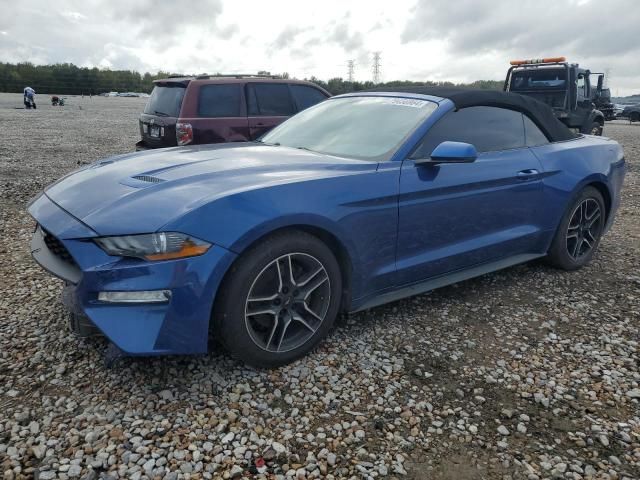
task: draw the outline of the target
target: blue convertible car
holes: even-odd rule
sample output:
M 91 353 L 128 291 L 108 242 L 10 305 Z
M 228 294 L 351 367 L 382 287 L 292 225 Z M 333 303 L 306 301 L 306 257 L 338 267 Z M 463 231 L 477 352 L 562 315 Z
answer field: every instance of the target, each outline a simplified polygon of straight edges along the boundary
M 544 104 L 516 94 L 482 91 L 402 91 L 358 93 L 338 96 L 301 112 L 253 143 L 184 147 L 128 154 L 99 161 L 70 174 L 47 188 L 28 208 L 38 224 L 30 246 L 35 261 L 66 282 L 64 300 L 72 312 L 72 326 L 81 333 L 100 332 L 119 350 L 130 355 L 185 354 L 206 353 L 211 331 L 232 354 L 253 365 L 273 366 L 289 362 L 311 350 L 327 333 L 339 313 L 365 309 L 539 257 L 565 270 L 580 268 L 592 259 L 602 235 L 611 225 L 619 203 L 625 168 L 622 148 L 610 139 L 571 133 Z

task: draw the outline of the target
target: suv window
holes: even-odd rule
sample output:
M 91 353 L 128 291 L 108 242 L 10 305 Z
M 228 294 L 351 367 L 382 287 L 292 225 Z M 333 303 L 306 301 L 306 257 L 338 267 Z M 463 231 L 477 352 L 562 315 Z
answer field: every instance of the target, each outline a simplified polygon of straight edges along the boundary
M 523 115 L 526 141 L 526 146 L 532 147 L 537 146 L 544 145 L 550 143 L 546 136 L 539 128 L 527 115 Z
M 422 141 L 413 154 L 411 158 L 428 158 L 436 146 L 445 141 L 455 141 L 473 144 L 479 153 L 486 152 L 520 148 L 525 146 L 525 139 L 522 116 L 519 112 L 501 108 L 480 106 L 464 108 L 447 114 L 429 129 Z
M 289 91 L 289 86 L 286 84 L 277 84 L 248 84 L 248 105 L 249 115 L 268 116 L 289 116 L 296 112 Z
M 149 99 L 144 109 L 145 114 L 165 116 L 178 117 L 185 92 L 185 88 L 183 84 L 177 85 L 170 85 L 155 86 Z
M 241 84 L 212 84 L 201 86 L 199 91 L 198 108 L 198 115 L 204 117 L 236 117 L 241 116 Z
M 291 91 L 299 111 L 303 110 L 320 102 L 328 98 L 321 91 L 315 88 L 303 85 L 298 85 L 294 84 L 290 85 Z

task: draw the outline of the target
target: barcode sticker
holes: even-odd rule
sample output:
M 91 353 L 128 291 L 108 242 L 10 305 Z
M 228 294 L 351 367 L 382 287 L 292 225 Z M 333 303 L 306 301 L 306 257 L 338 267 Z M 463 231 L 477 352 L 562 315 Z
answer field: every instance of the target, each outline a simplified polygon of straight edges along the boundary
M 427 104 L 428 102 L 424 100 L 405 98 L 392 98 L 391 101 L 392 104 L 410 107 L 417 108 L 421 108 Z

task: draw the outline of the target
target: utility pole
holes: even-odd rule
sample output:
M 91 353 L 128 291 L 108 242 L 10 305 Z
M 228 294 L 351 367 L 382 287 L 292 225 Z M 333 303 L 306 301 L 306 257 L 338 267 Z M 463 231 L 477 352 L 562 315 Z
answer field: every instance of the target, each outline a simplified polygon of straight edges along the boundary
M 373 83 L 376 84 L 380 83 L 380 78 L 381 70 L 380 66 L 381 54 L 380 50 L 375 52 L 373 52 Z
M 354 73 L 355 61 L 352 59 L 351 58 L 348 62 L 347 67 L 348 65 L 348 80 L 349 82 L 353 82 L 354 80 Z

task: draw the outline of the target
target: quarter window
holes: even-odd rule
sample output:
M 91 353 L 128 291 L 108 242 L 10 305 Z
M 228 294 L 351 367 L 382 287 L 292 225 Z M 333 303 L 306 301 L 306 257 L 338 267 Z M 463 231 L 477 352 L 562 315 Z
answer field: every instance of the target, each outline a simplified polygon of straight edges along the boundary
M 523 115 L 526 141 L 526 145 L 530 147 L 538 146 L 550 143 L 546 136 L 539 128 L 527 115 Z
M 248 84 L 249 100 L 248 104 L 249 110 L 249 115 L 257 116 L 289 116 L 295 113 L 293 102 L 289 93 L 289 86 L 286 84 L 277 84 Z
M 456 111 L 450 112 L 431 127 L 414 153 L 411 158 L 428 158 L 436 146 L 445 141 L 455 141 L 473 144 L 479 152 L 498 151 L 525 147 L 525 141 L 522 114 L 513 110 L 494 107 L 479 106 L 466 108 Z
M 213 84 L 211 85 L 205 85 L 200 88 L 198 103 L 198 115 L 204 117 L 236 117 L 241 116 L 241 84 L 231 84 L 223 85 Z
M 303 85 L 297 85 L 290 85 L 291 91 L 295 100 L 298 110 L 299 111 L 303 110 L 320 102 L 328 98 L 321 91 L 315 88 Z

